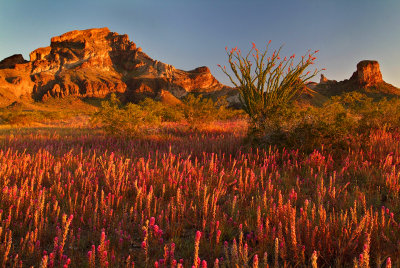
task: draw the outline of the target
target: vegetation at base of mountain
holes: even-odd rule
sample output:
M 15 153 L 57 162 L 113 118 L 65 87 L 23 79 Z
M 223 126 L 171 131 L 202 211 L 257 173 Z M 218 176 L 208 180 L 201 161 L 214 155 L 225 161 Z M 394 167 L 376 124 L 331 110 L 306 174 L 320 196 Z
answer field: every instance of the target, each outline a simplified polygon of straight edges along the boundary
M 113 93 L 110 100 L 102 102 L 101 107 L 93 116 L 92 121 L 94 125 L 97 125 L 103 129 L 109 134 L 129 137 L 147 134 L 155 132 L 162 122 L 185 122 L 192 128 L 202 128 L 216 121 L 244 117 L 244 113 L 239 110 L 230 109 L 225 99 L 221 98 L 215 102 L 212 100 L 201 95 L 196 96 L 190 94 L 183 99 L 182 103 L 174 105 L 165 104 L 148 98 L 136 104 L 130 103 L 122 105 Z

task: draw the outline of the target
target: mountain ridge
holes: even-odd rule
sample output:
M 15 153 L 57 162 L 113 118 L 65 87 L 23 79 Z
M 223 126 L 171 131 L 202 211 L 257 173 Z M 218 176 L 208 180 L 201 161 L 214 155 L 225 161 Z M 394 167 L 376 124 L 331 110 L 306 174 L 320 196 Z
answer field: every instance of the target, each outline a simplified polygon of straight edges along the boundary
M 51 97 L 63 97 L 71 95 L 82 97 L 104 97 L 113 92 L 121 94 L 126 101 L 135 101 L 148 97 L 156 98 L 168 92 L 177 98 L 181 98 L 191 92 L 210 93 L 221 91 L 236 91 L 230 87 L 221 84 L 211 73 L 208 67 L 202 66 L 189 71 L 180 70 L 173 66 L 153 59 L 143 52 L 126 34 L 122 35 L 111 31 L 107 28 L 94 28 L 85 30 L 75 30 L 51 38 L 50 46 L 36 49 L 30 53 L 30 61 L 25 61 L 21 55 L 15 55 L 7 58 L 0 62 L 0 95 L 10 99 L 28 95 L 35 100 L 45 100 Z

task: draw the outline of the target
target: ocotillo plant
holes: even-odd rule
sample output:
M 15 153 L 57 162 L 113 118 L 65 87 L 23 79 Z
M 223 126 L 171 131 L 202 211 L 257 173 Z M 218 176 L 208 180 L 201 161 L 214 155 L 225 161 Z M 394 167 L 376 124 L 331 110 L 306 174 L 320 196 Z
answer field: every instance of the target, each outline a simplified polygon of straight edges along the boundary
M 259 130 L 265 125 L 264 122 L 272 117 L 280 108 L 284 107 L 305 90 L 310 90 L 305 86 L 305 82 L 309 80 L 319 72 L 317 69 L 312 73 L 306 70 L 310 65 L 314 64 L 316 51 L 307 54 L 301 57 L 301 60 L 295 65 L 295 55 L 281 59 L 280 54 L 282 47 L 274 51 L 272 55 L 268 56 L 270 41 L 267 45 L 264 52 L 259 51 L 253 42 L 253 46 L 247 54 L 243 55 L 240 49 L 235 48 L 230 50 L 226 49 L 229 62 L 233 75 L 228 72 L 226 66 L 222 67 L 219 65 L 223 72 L 228 76 L 230 80 L 238 89 L 240 93 L 240 99 L 246 112 L 250 117 L 252 127 Z

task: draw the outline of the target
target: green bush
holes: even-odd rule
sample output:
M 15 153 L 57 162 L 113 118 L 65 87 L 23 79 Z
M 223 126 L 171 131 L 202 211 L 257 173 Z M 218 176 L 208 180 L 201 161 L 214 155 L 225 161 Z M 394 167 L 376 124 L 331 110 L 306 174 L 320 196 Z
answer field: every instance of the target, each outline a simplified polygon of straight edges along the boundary
M 287 139 L 287 146 L 301 149 L 301 150 L 309 152 L 324 145 L 338 148 L 346 148 L 349 138 L 354 132 L 356 128 L 357 118 L 350 114 L 342 104 L 338 103 L 329 103 L 320 108 L 310 107 L 306 110 L 298 113 L 299 118 L 294 125 L 292 129 L 286 133 Z
M 228 103 L 225 98 L 218 98 L 215 102 L 210 98 L 206 98 L 201 95 L 196 96 L 191 93 L 184 98 L 181 106 L 184 117 L 187 122 L 191 127 L 195 128 L 199 127 L 203 125 L 209 124 L 214 121 L 230 119 L 240 115 L 240 111 L 228 108 Z
M 283 120 L 275 126 L 270 126 L 268 131 L 262 132 L 261 144 L 268 145 L 277 145 L 283 147 L 289 147 L 309 152 L 322 146 L 337 149 L 345 149 L 350 147 L 353 138 L 362 139 L 367 139 L 372 131 L 379 129 L 400 129 L 400 100 L 397 98 L 390 99 L 374 100 L 366 95 L 358 92 L 351 92 L 342 95 L 333 97 L 321 107 L 309 106 L 305 108 L 296 107 L 294 105 L 278 110 L 280 114 L 274 116 Z
M 148 132 L 155 129 L 161 123 L 161 118 L 154 112 L 148 109 L 143 109 L 142 106 L 130 103 L 123 107 L 120 102 L 114 94 L 112 94 L 110 100 L 102 102 L 100 110 L 96 113 L 94 115 L 92 119 L 92 123 L 100 125 L 108 134 L 126 136 L 137 136 Z M 147 126 L 152 126 L 152 128 L 147 128 Z
M 196 128 L 202 125 L 218 120 L 224 120 L 240 116 L 243 116 L 240 111 L 237 111 L 227 108 L 227 103 L 225 99 L 219 99 L 215 102 L 210 99 L 190 94 L 186 96 L 180 105 L 170 105 L 150 99 L 146 99 L 137 104 L 129 103 L 123 106 L 113 93 L 109 101 L 105 101 L 101 103 L 101 107 L 97 113 L 92 117 L 92 124 L 98 125 L 108 133 L 113 135 L 130 136 L 136 136 L 154 131 L 159 127 L 162 122 L 181 122 L 186 121 L 192 128 Z
M 184 115 L 182 109 L 179 105 L 172 105 L 164 104 L 161 102 L 148 98 L 146 98 L 146 99 L 139 103 L 138 105 L 145 111 L 154 115 L 155 116 L 159 117 L 164 122 L 178 122 L 184 120 Z

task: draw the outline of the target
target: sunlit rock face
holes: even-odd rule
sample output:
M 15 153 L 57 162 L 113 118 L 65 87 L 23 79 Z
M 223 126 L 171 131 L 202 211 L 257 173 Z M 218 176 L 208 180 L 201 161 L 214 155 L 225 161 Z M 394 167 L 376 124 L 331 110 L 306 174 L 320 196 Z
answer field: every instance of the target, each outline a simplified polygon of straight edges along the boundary
M 4 89 L 18 96 L 22 94 L 30 94 L 35 100 L 41 100 L 51 97 L 61 97 L 72 95 L 83 97 L 104 97 L 113 92 L 119 92 L 129 100 L 136 100 L 145 97 L 156 97 L 166 90 L 179 99 L 191 92 L 211 92 L 232 89 L 218 82 L 207 67 L 200 67 L 190 71 L 185 71 L 177 69 L 171 65 L 154 60 L 147 55 L 133 42 L 129 40 L 128 36 L 112 32 L 107 27 L 98 29 L 76 30 L 51 38 L 50 46 L 36 49 L 30 53 L 30 62 L 25 61 L 21 55 L 8 58 L 0 63 L 0 70 L 3 65 L 8 71 L 0 71 L 0 90 Z M 6 82 L 11 81 L 25 81 L 25 92 L 13 92 L 13 82 Z
M 365 60 L 360 62 L 357 64 L 357 70 L 350 79 L 353 80 L 357 81 L 358 84 L 362 86 L 367 87 L 378 85 L 379 83 L 383 82 L 382 75 L 380 69 L 379 63 L 376 61 L 369 60 Z

